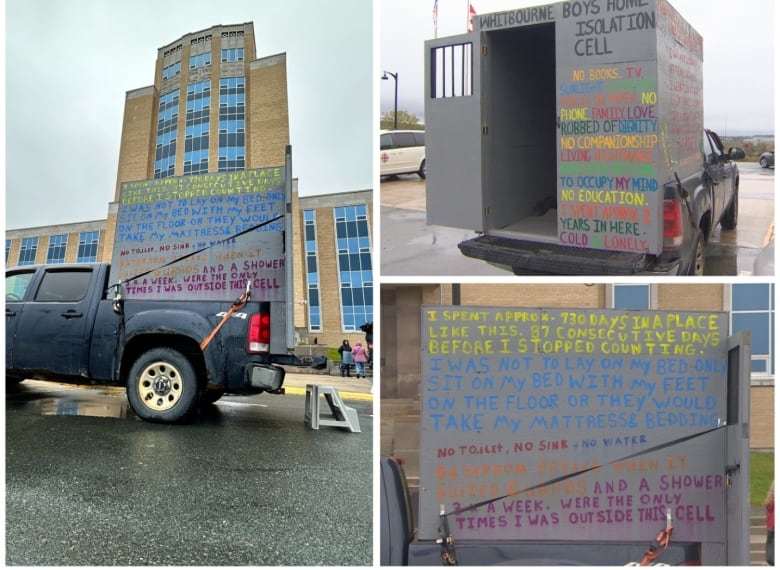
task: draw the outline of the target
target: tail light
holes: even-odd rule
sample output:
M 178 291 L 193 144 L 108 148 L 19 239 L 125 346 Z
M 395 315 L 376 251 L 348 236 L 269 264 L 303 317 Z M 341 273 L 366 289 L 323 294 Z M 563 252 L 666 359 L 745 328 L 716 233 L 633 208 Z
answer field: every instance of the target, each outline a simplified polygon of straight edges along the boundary
M 678 200 L 672 199 L 668 199 L 663 202 L 664 248 L 679 248 L 683 243 L 683 220 L 682 203 Z
M 249 320 L 249 326 L 247 342 L 247 351 L 254 353 L 266 353 L 270 352 L 271 325 L 271 320 L 270 313 L 264 312 L 252 314 Z

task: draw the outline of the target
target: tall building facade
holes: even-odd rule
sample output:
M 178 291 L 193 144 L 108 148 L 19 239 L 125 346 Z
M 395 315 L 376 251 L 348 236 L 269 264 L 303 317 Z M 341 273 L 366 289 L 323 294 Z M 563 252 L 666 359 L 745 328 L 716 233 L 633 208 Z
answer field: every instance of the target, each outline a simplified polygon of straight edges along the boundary
M 120 189 L 125 182 L 279 166 L 284 165 L 286 146 L 290 144 L 286 53 L 257 58 L 253 22 L 230 25 L 220 25 L 190 33 L 158 49 L 153 84 L 126 92 L 116 182 L 106 220 L 6 231 L 6 266 L 47 263 L 110 261 L 114 246 Z M 344 193 L 298 199 L 297 180 L 293 180 L 293 216 L 294 318 L 297 342 L 337 347 L 345 337 L 353 343 L 365 337 L 359 326 L 373 320 L 372 221 L 373 190 L 344 188 Z

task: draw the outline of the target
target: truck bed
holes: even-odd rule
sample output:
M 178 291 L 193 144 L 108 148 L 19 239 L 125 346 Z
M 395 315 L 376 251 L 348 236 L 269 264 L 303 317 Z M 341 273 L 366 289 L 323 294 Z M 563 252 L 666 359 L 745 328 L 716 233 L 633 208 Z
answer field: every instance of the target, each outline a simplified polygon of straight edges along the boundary
M 676 274 L 680 263 L 673 263 L 663 266 L 654 263 L 656 257 L 638 253 L 602 250 L 564 246 L 554 243 L 510 237 L 512 231 L 508 228 L 497 232 L 496 231 L 462 242 L 458 246 L 464 255 L 485 261 L 492 264 L 510 268 L 516 274 L 526 274 L 531 273 L 567 275 L 631 275 L 651 272 L 655 274 Z M 662 266 L 665 272 L 659 270 Z

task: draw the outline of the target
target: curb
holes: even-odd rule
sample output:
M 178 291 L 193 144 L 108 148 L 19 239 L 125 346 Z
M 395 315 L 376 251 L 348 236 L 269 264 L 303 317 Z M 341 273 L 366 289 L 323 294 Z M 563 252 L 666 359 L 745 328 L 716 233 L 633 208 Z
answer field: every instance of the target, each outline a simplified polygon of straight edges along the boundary
M 373 401 L 373 395 L 369 393 L 343 391 L 339 390 L 339 394 L 343 400 L 350 400 Z M 296 387 L 290 387 L 284 386 L 285 394 L 302 395 L 306 395 L 306 388 Z

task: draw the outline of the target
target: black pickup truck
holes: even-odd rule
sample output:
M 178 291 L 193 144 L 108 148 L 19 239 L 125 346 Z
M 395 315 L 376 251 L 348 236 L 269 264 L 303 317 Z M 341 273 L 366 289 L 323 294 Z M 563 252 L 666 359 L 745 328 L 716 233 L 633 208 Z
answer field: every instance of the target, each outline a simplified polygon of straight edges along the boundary
M 98 384 L 126 386 L 128 400 L 135 413 L 144 420 L 167 423 L 182 422 L 191 417 L 201 403 L 214 402 L 227 392 L 239 394 L 281 393 L 285 370 L 271 363 L 270 344 L 272 322 L 269 302 L 256 302 L 245 298 L 232 309 L 230 301 L 172 301 L 123 299 L 120 288 L 109 283 L 110 264 L 94 263 L 18 267 L 6 271 L 6 383 L 10 384 L 29 379 L 55 380 L 82 385 Z
M 512 270 L 516 274 L 544 273 L 578 275 L 705 275 L 705 247 L 718 223 L 724 230 L 736 229 L 738 218 L 739 169 L 734 160 L 745 158 L 745 152 L 739 148 L 725 149 L 719 136 L 711 130 L 704 130 L 702 152 L 703 163 L 700 171 L 683 179 L 672 180 L 663 186 L 663 213 L 662 228 L 663 250 L 657 255 L 636 252 L 610 251 L 556 244 L 487 232 L 483 235 L 460 243 L 459 248 L 463 254 Z

